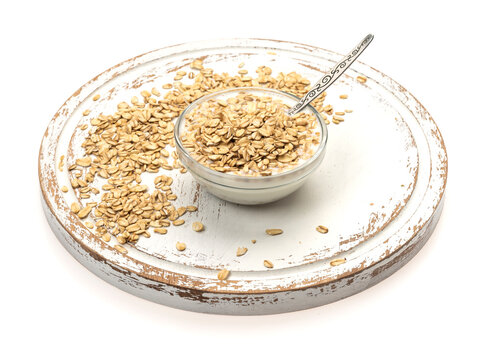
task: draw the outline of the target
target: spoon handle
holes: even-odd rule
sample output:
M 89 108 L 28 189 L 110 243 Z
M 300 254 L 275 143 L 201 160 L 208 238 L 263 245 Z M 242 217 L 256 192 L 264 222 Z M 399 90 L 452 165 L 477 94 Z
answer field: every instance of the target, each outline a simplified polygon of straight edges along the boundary
M 355 48 L 330 70 L 330 72 L 321 78 L 298 103 L 287 112 L 291 116 L 296 114 L 321 94 L 343 74 L 366 48 L 374 38 L 373 34 L 368 34 Z

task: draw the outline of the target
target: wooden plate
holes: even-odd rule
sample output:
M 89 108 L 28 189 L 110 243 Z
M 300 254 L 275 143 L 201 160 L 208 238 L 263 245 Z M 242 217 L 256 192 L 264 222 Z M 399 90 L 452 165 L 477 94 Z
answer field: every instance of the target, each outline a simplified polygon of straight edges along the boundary
M 155 234 L 150 238 L 142 238 L 123 255 L 114 248 L 114 241 L 105 244 L 69 210 L 69 204 L 78 197 L 73 190 L 63 194 L 59 187 L 69 184 L 67 171 L 58 171 L 59 156 L 66 155 L 66 164 L 83 155 L 81 145 L 86 132 L 79 128 L 92 117 L 81 116 L 84 109 L 92 109 L 91 114 L 113 113 L 118 102 L 126 101 L 143 90 L 171 82 L 176 71 L 187 68 L 194 59 L 203 57 L 205 66 L 220 72 L 236 73 L 238 63 L 245 62 L 250 75 L 260 65 L 270 66 L 274 73 L 296 71 L 314 82 L 339 59 L 341 55 L 308 45 L 270 40 L 232 39 L 183 44 L 154 51 L 126 61 L 102 73 L 83 86 L 66 101 L 49 124 L 43 139 L 39 156 L 39 174 L 45 212 L 51 226 L 59 240 L 74 257 L 91 271 L 112 284 L 135 295 L 170 306 L 195 311 L 226 314 L 263 314 L 285 312 L 322 305 L 362 291 L 390 275 L 411 259 L 428 239 L 440 216 L 447 175 L 447 156 L 441 135 L 434 121 L 422 105 L 405 89 L 389 77 L 358 61 L 328 92 L 327 100 L 337 111 L 351 109 L 344 123 L 330 125 L 326 157 L 321 166 L 303 188 L 282 201 L 262 206 L 241 206 L 221 201 L 200 188 L 190 175 L 172 171 L 167 173 L 174 177 L 173 192 L 179 196 L 176 205 L 197 205 L 200 211 L 186 215 L 184 226 L 169 229 L 168 235 Z M 207 227 L 203 233 L 193 233 L 190 225 L 199 220 Z M 223 282 L 216 278 L 220 268 L 231 269 L 231 276 Z M 272 237 L 265 234 L 266 228 L 282 228 L 285 234 Z M 181 253 L 174 248 L 178 240 L 187 243 L 187 250 Z M 243 257 L 236 257 L 237 247 L 248 247 L 248 252 Z M 328 226 L 329 232 L 322 235 L 314 229 L 319 225 Z M 357 75 L 364 75 L 369 79 L 363 84 L 355 80 Z M 269 260 L 275 265 L 273 269 L 264 268 L 263 260 Z M 91 96 L 100 93 L 102 98 L 94 103 Z M 344 263 L 334 266 L 336 259 L 346 259 Z M 339 99 L 339 94 L 348 94 L 348 100 Z M 153 181 L 147 176 L 143 181 L 150 185 Z

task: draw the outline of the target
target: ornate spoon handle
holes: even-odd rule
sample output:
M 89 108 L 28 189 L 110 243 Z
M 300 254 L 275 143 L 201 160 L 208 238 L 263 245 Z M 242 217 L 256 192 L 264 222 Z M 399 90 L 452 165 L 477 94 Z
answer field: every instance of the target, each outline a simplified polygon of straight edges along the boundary
M 321 94 L 343 74 L 366 48 L 374 38 L 373 34 L 369 34 L 342 60 L 333 67 L 330 72 L 321 78 L 297 104 L 288 111 L 289 116 L 294 115 L 301 111 L 306 106 Z

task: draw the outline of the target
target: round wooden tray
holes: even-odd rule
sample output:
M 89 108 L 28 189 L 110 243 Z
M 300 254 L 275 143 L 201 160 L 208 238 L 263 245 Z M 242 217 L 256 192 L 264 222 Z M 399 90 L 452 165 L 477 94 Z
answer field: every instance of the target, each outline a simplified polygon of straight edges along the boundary
M 239 63 L 243 62 L 251 75 L 259 65 L 271 66 L 273 73 L 296 71 L 314 82 L 339 59 L 342 55 L 308 45 L 270 40 L 232 39 L 183 44 L 150 52 L 128 60 L 102 73 L 76 91 L 57 112 L 45 132 L 39 155 L 39 175 L 45 212 L 52 229 L 65 248 L 88 269 L 115 286 L 138 296 L 173 307 L 202 312 L 245 315 L 277 313 L 313 307 L 341 299 L 370 287 L 393 273 L 411 259 L 428 239 L 440 216 L 447 175 L 447 156 L 441 135 L 434 121 L 422 105 L 405 89 L 386 75 L 360 62 L 355 63 L 345 76 L 329 89 L 327 100 L 338 111 L 353 110 L 342 124 L 330 124 L 326 158 L 304 187 L 287 198 L 275 203 L 261 206 L 240 206 L 217 199 L 199 187 L 190 175 L 172 171 L 166 172 L 174 178 L 173 192 L 178 195 L 176 206 L 197 205 L 200 211 L 186 215 L 184 227 L 170 227 L 168 235 L 153 234 L 150 238 L 142 238 L 134 245 L 126 245 L 129 253 L 123 254 L 114 249 L 115 241 L 104 243 L 68 208 L 78 197 L 72 189 L 64 194 L 59 187 L 69 185 L 68 172 L 58 170 L 59 157 L 65 154 L 67 164 L 84 155 L 81 146 L 86 130 L 79 129 L 91 119 L 82 115 L 84 109 L 91 109 L 91 114 L 113 113 L 118 103 L 155 86 L 160 90 L 164 83 L 171 82 L 176 71 L 187 68 L 194 59 L 203 58 L 205 66 L 220 72 L 237 73 Z M 207 227 L 203 233 L 192 232 L 190 224 L 199 220 Z M 223 268 L 231 269 L 230 277 L 224 281 L 217 280 L 217 272 Z M 266 228 L 282 228 L 285 234 L 271 237 L 265 234 Z M 174 246 L 177 241 L 186 242 L 187 249 L 180 253 Z M 320 234 L 315 229 L 319 224 L 329 227 L 328 234 Z M 248 247 L 245 256 L 236 257 L 237 247 Z M 269 260 L 275 265 L 273 269 L 264 268 L 263 260 Z M 359 83 L 355 78 L 360 75 L 368 77 L 367 83 Z M 94 103 L 91 96 L 100 93 L 102 98 Z M 334 266 L 335 259 L 347 259 L 344 263 Z M 348 94 L 348 100 L 340 99 L 339 94 Z M 147 176 L 146 183 L 153 183 Z

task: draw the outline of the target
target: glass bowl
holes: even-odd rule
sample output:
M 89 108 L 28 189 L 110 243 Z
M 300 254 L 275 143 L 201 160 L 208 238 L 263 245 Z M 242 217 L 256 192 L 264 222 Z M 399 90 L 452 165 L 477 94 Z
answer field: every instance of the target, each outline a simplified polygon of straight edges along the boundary
M 262 96 L 268 96 L 279 99 L 292 108 L 300 99 L 292 94 L 269 88 L 244 87 L 242 88 L 232 88 L 211 93 L 200 98 L 192 103 L 182 112 L 175 125 L 174 135 L 177 152 L 181 162 L 198 182 L 214 195 L 224 200 L 235 203 L 247 205 L 255 205 L 273 202 L 283 198 L 295 191 L 307 180 L 309 176 L 321 163 L 325 153 L 328 134 L 326 124 L 317 110 L 309 104 L 302 112 L 313 113 L 318 121 L 321 135 L 319 144 L 312 156 L 292 169 L 268 176 L 247 176 L 220 172 L 209 168 L 197 162 L 183 146 L 181 138 L 186 116 L 199 104 L 210 99 L 223 99 L 237 95 L 242 92 Z

